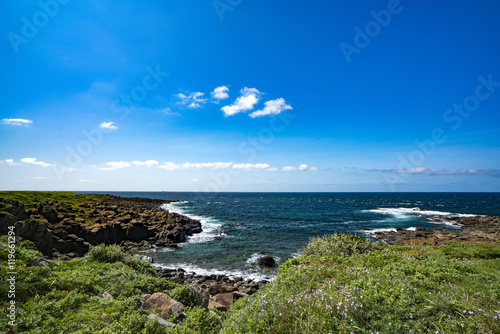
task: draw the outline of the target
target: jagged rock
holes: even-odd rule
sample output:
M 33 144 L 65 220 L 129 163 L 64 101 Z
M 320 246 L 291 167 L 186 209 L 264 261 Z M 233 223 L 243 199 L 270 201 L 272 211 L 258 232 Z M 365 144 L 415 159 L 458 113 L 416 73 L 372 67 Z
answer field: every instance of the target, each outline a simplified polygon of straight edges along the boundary
M 208 307 L 210 309 L 214 308 L 220 311 L 224 311 L 224 312 L 228 310 L 228 308 L 226 306 L 211 299 L 210 299 Z
M 8 229 L 9 226 L 14 226 L 17 220 L 16 216 L 15 216 L 10 213 L 4 212 L 0 212 L 0 234 L 7 234 L 9 230 Z
M 198 306 L 202 307 L 207 308 L 209 303 L 210 297 L 209 292 L 205 289 L 204 289 L 199 285 L 195 283 L 191 283 L 189 284 L 188 285 L 189 289 L 193 291 L 195 294 Z
M 156 309 L 158 315 L 162 318 L 169 318 L 172 314 L 176 321 L 180 320 L 183 314 L 183 311 L 185 307 L 183 304 L 163 293 L 157 292 L 148 297 L 144 302 L 142 306 L 145 309 Z
M 223 293 L 227 293 L 232 292 L 237 290 L 233 285 L 221 284 L 216 284 L 214 285 L 209 287 L 208 292 L 211 295 L 215 295 Z
M 245 296 L 246 296 L 246 294 L 239 292 L 231 292 L 227 293 L 222 293 L 214 296 L 214 301 L 222 305 L 227 309 L 230 309 L 235 301 Z
M 53 239 L 51 231 L 48 229 L 48 225 L 46 221 L 39 221 L 30 223 L 22 222 L 18 222 L 15 224 L 16 228 L 16 235 L 20 237 L 28 240 L 33 241 L 37 249 L 43 254 L 47 256 L 52 257 L 53 251 Z

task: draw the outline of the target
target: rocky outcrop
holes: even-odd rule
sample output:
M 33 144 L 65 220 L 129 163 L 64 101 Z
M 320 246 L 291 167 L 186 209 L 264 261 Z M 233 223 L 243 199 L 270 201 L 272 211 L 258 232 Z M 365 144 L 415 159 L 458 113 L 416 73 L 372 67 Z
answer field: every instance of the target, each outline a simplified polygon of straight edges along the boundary
M 186 237 L 202 231 L 200 222 L 179 214 L 168 212 L 160 207 L 169 201 L 136 198 L 125 198 L 107 195 L 101 197 L 102 201 L 89 203 L 81 203 L 75 206 L 67 205 L 57 201 L 45 202 L 39 202 L 33 207 L 28 209 L 21 203 L 0 198 L 0 233 L 5 234 L 8 226 L 16 225 L 20 237 L 34 241 L 37 247 L 44 255 L 57 257 L 63 259 L 70 257 L 83 256 L 88 250 L 90 246 L 103 243 L 108 244 L 120 244 L 127 250 L 143 250 L 150 249 L 155 246 L 174 247 L 178 244 L 186 241 Z M 25 223 L 29 220 L 30 224 Z
M 157 274 L 161 277 L 179 284 L 183 284 L 188 285 L 191 290 L 195 292 L 197 300 L 199 306 L 219 309 L 224 310 L 228 308 L 214 298 L 218 295 L 229 293 L 234 293 L 238 294 L 235 300 L 242 295 L 251 295 L 257 292 L 259 288 L 263 287 L 269 282 L 265 280 L 257 282 L 250 279 L 245 280 L 239 276 L 234 278 L 226 276 L 213 274 L 205 276 L 186 272 L 182 269 L 177 269 L 157 268 Z
M 48 223 L 45 221 L 39 221 L 34 220 L 30 221 L 22 222 L 17 222 L 15 225 L 16 236 L 32 241 L 33 241 L 38 250 L 44 255 L 47 256 L 52 257 L 53 253 L 53 237 L 51 232 L 48 228 Z
M 434 245 L 441 245 L 455 241 L 483 244 L 481 243 L 495 243 L 500 242 L 500 217 L 486 216 L 475 216 L 473 217 L 450 217 L 445 219 L 456 222 L 461 229 L 459 230 L 452 230 L 443 228 L 427 229 L 420 227 L 413 231 L 399 229 L 395 232 L 378 232 L 373 234 L 376 238 L 384 241 L 389 244 L 420 244 L 424 242 Z

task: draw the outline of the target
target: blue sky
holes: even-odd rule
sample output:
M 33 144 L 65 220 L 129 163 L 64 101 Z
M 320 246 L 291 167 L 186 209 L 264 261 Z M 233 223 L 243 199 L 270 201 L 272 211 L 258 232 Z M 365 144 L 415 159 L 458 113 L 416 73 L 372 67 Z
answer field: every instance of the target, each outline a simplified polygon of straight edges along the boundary
M 306 2 L 302 1 L 219 0 L 213 1 L 95 1 L 41 0 L 2 3 L 0 55 L 2 62 L 0 101 L 0 189 L 65 190 L 197 191 L 500 191 L 500 20 L 500 3 L 496 1 L 460 1 L 400 0 L 360 2 L 347 0 Z

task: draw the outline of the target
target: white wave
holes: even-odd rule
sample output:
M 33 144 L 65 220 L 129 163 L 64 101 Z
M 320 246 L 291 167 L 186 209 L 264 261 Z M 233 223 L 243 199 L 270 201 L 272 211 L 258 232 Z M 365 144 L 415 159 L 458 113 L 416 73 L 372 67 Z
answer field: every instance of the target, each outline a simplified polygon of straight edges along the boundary
M 186 236 L 187 242 L 190 243 L 203 243 L 208 242 L 214 240 L 219 237 L 225 236 L 225 233 L 221 232 L 221 228 L 223 223 L 213 218 L 209 217 L 204 217 L 191 214 L 187 212 L 182 208 L 182 204 L 189 203 L 185 201 L 180 202 L 174 202 L 162 205 L 162 208 L 168 211 L 180 214 L 188 217 L 192 219 L 200 221 L 202 228 L 202 232 L 194 234 L 191 236 Z
M 462 225 L 454 221 L 445 219 L 440 219 L 432 220 L 434 219 L 429 219 L 429 222 L 435 224 L 444 225 L 456 228 L 461 228 Z
M 467 217 L 473 217 L 478 215 L 472 214 L 464 214 L 454 213 L 443 211 L 430 210 L 420 209 L 419 207 L 407 208 L 402 207 L 398 208 L 380 208 L 368 210 L 365 211 L 376 213 L 393 215 L 397 217 L 406 218 L 413 216 L 446 216 Z
M 417 227 L 410 227 L 405 230 L 412 231 L 416 231 L 417 229 Z
M 258 259 L 267 255 L 257 253 L 253 253 L 246 261 L 247 264 L 256 264 Z M 273 256 L 273 258 L 277 264 L 281 260 L 279 257 L 275 256 Z
M 244 280 L 249 279 L 254 280 L 252 281 L 273 280 L 277 275 L 269 275 L 252 270 L 227 270 L 207 269 L 199 267 L 193 264 L 185 263 L 175 263 L 173 264 L 164 265 L 158 264 L 153 264 L 154 268 L 176 269 L 180 268 L 184 270 L 188 273 L 194 273 L 198 275 L 208 276 L 213 274 L 226 276 L 232 279 L 239 277 L 243 278 Z
M 373 229 L 359 230 L 359 232 L 367 234 L 374 234 L 380 232 L 384 233 L 387 232 L 397 232 L 397 229 L 395 228 L 377 228 Z

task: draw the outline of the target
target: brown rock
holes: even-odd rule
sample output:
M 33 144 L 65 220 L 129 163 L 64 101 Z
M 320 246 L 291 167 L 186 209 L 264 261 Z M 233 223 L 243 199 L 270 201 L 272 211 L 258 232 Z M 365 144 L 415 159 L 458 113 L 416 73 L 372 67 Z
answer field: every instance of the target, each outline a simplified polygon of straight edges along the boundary
M 157 315 L 162 318 L 168 319 L 172 314 L 177 322 L 182 316 L 185 306 L 181 303 L 177 301 L 165 294 L 160 292 L 157 292 L 148 297 L 144 302 L 142 306 L 145 309 L 156 309 Z

